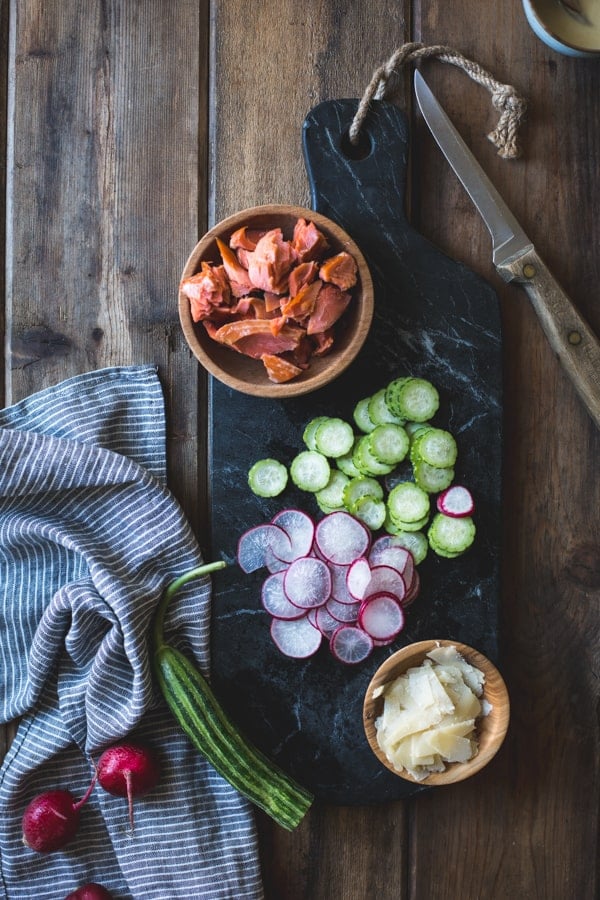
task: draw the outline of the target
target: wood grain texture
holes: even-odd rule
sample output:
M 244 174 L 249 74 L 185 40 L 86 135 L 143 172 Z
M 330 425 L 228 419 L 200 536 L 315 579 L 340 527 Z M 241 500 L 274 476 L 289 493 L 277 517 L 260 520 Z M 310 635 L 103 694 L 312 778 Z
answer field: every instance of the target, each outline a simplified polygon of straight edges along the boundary
M 599 685 L 598 604 L 600 593 L 598 534 L 600 485 L 596 474 L 600 437 L 545 338 L 524 291 L 501 283 L 491 267 L 489 236 L 421 121 L 417 126 L 420 165 L 418 220 L 422 231 L 436 243 L 492 280 L 502 300 L 505 368 L 504 531 L 501 667 L 510 691 L 512 721 L 507 742 L 495 761 L 471 782 L 420 798 L 415 804 L 411 842 L 411 897 L 453 899 L 459 887 L 461 897 L 594 898 L 598 890 Z M 427 69 L 427 79 L 556 277 L 598 335 L 600 322 L 596 285 L 600 275 L 599 226 L 592 202 L 595 164 L 589 157 L 600 136 L 600 129 L 588 106 L 598 89 L 598 70 L 550 52 L 527 28 L 519 0 L 478 13 L 468 0 L 460 0 L 447 10 L 443 4 L 422 4 L 416 19 L 419 37 L 426 42 L 441 38 L 489 68 L 499 80 L 513 84 L 530 102 L 522 158 L 512 163 L 499 159 L 485 136 L 496 121 L 487 94 L 459 72 L 434 62 Z
M 206 479 L 206 384 L 183 340 L 177 321 L 177 282 L 188 254 L 208 224 L 245 207 L 268 202 L 310 205 L 299 135 L 304 116 L 319 100 L 360 96 L 376 67 L 407 39 L 451 45 L 518 89 L 530 101 L 521 160 L 501 161 L 485 137 L 499 117 L 486 91 L 454 67 L 434 61 L 422 65 L 425 76 L 554 274 L 597 335 L 600 331 L 600 220 L 597 215 L 600 69 L 596 63 L 558 56 L 538 41 L 527 27 L 520 0 L 484 6 L 476 0 L 359 3 L 352 0 L 281 2 L 122 0 L 83 4 L 70 0 L 0 0 L 0 106 L 7 133 L 6 318 L 10 356 L 5 362 L 7 403 L 71 375 L 110 364 L 157 363 L 168 402 L 170 480 L 201 540 Z M 419 118 L 414 112 L 411 175 L 407 193 L 412 222 L 428 239 L 493 282 L 501 298 L 504 331 L 505 391 L 503 602 L 500 668 L 511 696 L 511 725 L 503 749 L 485 770 L 467 781 L 421 794 L 408 803 L 354 808 L 315 807 L 300 828 L 290 835 L 258 815 L 266 900 L 482 900 L 594 899 L 599 894 L 600 692 L 599 670 L 600 524 L 599 434 L 563 372 L 522 289 L 502 282 L 492 269 L 488 233 Z M 410 86 L 407 74 L 397 79 L 407 110 Z M 11 742 L 12 726 L 1 731 L 0 752 Z
M 201 400 L 196 370 L 177 324 L 176 287 L 186 256 L 205 226 L 207 12 L 204 4 L 190 1 L 173 6 L 156 0 L 149 2 L 91 4 L 84 10 L 80 3 L 13 3 L 11 10 L 11 158 L 9 162 L 8 268 L 7 303 L 11 324 L 10 401 L 76 373 L 115 364 L 156 363 L 169 393 L 171 447 L 170 472 L 177 477 L 176 491 L 183 499 L 196 493 L 198 448 L 197 405 Z M 197 504 L 186 502 L 187 510 L 198 525 Z

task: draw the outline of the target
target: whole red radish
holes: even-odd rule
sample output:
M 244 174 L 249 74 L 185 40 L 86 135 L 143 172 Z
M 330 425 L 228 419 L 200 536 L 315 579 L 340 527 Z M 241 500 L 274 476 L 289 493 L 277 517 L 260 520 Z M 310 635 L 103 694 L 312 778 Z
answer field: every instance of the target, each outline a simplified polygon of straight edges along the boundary
M 113 895 L 108 892 L 103 886 L 93 882 L 81 886 L 66 896 L 63 900 L 113 900 Z
M 81 800 L 76 801 L 68 790 L 58 789 L 39 794 L 29 803 L 22 817 L 23 843 L 35 852 L 48 853 L 61 849 L 73 838 L 78 828 L 80 819 L 80 810 L 89 797 L 95 784 L 96 776 Z
M 133 806 L 133 798 L 143 795 L 156 786 L 160 777 L 160 767 L 154 754 L 147 746 L 130 742 L 112 746 L 104 751 L 97 764 L 97 775 L 99 783 L 107 792 L 117 796 L 128 797 L 129 816 L 132 832 L 134 827 Z

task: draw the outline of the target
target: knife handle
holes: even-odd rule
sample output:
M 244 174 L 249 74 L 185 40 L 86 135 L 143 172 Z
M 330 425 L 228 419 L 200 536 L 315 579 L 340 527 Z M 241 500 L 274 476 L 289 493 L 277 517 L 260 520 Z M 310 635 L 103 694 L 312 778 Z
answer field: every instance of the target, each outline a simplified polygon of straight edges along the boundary
M 600 343 L 588 324 L 578 313 L 565 293 L 533 248 L 515 260 L 498 266 L 498 271 L 505 280 L 518 282 L 525 288 L 551 346 L 558 356 L 576 390 L 596 425 L 600 428 Z

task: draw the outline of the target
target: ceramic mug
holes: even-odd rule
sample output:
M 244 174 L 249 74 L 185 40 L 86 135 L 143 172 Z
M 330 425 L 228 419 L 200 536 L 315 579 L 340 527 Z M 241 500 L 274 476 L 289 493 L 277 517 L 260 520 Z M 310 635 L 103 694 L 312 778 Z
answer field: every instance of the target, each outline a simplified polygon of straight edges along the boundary
M 524 11 L 529 24 L 536 35 L 548 46 L 555 51 L 572 57 L 585 58 L 600 58 L 600 0 L 581 0 L 578 5 L 581 9 L 580 13 L 570 8 L 568 1 L 564 3 L 560 0 L 522 0 Z

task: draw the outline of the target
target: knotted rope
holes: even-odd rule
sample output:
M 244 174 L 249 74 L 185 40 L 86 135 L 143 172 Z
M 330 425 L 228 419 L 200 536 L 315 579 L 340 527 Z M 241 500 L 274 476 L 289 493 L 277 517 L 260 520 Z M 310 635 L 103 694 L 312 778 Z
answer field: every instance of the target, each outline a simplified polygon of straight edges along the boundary
M 525 115 L 527 106 L 526 100 L 518 94 L 514 87 L 499 82 L 487 71 L 477 63 L 467 58 L 459 52 L 443 45 L 428 46 L 418 42 L 412 42 L 403 45 L 392 54 L 388 61 L 376 69 L 368 86 L 360 102 L 349 132 L 350 141 L 354 144 L 358 142 L 361 129 L 368 114 L 372 99 L 389 98 L 394 91 L 394 80 L 401 68 L 407 64 L 434 57 L 463 69 L 472 79 L 487 89 L 491 93 L 493 107 L 501 113 L 496 127 L 487 137 L 497 147 L 499 156 L 509 159 L 520 156 L 520 148 L 518 142 L 518 129 Z

